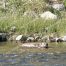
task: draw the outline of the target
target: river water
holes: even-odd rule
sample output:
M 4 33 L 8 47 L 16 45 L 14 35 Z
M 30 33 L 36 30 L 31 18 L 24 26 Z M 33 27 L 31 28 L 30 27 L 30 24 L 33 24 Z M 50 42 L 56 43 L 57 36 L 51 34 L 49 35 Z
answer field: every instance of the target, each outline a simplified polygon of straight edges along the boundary
M 49 43 L 49 48 L 48 49 L 42 48 L 23 48 L 19 46 L 19 42 L 18 44 L 14 42 L 3 42 L 5 43 L 0 43 L 0 66 L 66 66 L 66 43 Z

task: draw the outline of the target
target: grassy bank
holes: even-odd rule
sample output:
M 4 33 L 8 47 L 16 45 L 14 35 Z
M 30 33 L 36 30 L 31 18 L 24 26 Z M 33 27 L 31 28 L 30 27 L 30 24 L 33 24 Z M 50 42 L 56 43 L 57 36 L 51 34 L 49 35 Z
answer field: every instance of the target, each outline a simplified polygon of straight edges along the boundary
M 35 1 L 37 0 L 32 0 L 32 2 L 31 2 L 28 0 L 18 0 L 20 1 L 16 0 L 18 1 L 14 0 L 9 0 L 7 1 L 2 3 L 4 4 L 5 3 L 5 7 L 2 6 L 2 8 L 0 8 L 0 32 L 10 32 L 11 27 L 15 26 L 16 27 L 16 31 L 17 33 L 26 34 L 37 33 L 46 34 L 46 30 L 44 29 L 47 29 L 47 34 L 53 33 L 54 32 L 60 35 L 64 35 L 66 32 L 66 19 L 65 21 L 66 15 L 65 16 L 66 12 L 64 11 L 58 11 L 48 6 L 45 5 L 49 3 L 49 0 L 44 0 L 38 1 L 40 0 Z M 59 16 L 57 17 L 62 17 L 56 20 L 46 20 L 39 18 L 38 19 L 30 17 L 25 17 L 23 16 L 24 12 L 29 11 L 33 11 L 37 14 L 40 14 L 48 10 L 52 12 L 57 15 Z M 62 0 L 60 1 L 64 2 L 66 1 Z M 59 1 L 61 0 L 57 0 Z M 7 4 L 6 3 L 7 3 L 9 3 Z
M 45 28 L 46 29 L 47 27 L 47 34 L 54 32 L 55 32 L 61 35 L 62 33 L 62 35 L 66 33 L 66 20 L 64 15 L 62 15 L 62 20 L 61 18 L 56 20 L 45 20 L 40 18 L 36 19 L 34 17 L 34 19 L 30 17 L 26 17 L 13 15 L 8 14 L 8 15 L 0 17 L 0 32 L 9 32 L 11 28 L 11 27 L 15 26 L 16 28 L 16 32 L 24 34 L 38 33 L 41 33 L 46 34 Z M 64 13 L 63 12 L 63 14 L 64 14 Z

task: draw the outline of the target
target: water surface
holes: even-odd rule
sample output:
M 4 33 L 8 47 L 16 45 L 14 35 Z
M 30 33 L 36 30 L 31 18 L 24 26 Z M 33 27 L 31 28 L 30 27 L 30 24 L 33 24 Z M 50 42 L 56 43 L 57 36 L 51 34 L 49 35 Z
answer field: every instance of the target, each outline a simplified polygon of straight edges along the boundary
M 49 48 L 48 49 L 42 48 L 23 48 L 19 46 L 19 42 L 18 44 L 14 42 L 3 42 L 5 43 L 0 43 L 1 44 L 0 47 L 0 66 L 66 66 L 66 43 L 49 43 Z

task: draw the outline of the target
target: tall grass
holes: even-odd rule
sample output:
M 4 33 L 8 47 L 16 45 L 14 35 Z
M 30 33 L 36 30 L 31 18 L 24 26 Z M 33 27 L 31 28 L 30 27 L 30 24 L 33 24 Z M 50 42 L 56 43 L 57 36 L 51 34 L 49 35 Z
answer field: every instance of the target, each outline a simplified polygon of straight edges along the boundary
M 30 18 L 32 17 L 28 17 L 24 16 L 26 17 L 20 16 L 21 17 L 17 16 L 13 15 L 15 16 L 9 15 L 6 16 L 1 18 L 0 16 L 0 32 L 10 32 L 11 27 L 15 26 L 16 28 L 16 32 L 24 34 L 40 33 L 45 34 L 46 34 L 45 28 L 47 28 L 48 35 L 50 33 L 56 32 L 60 34 L 65 34 L 66 32 L 66 21 L 64 16 L 62 19 L 54 20 L 45 20 L 40 18 L 36 19 Z

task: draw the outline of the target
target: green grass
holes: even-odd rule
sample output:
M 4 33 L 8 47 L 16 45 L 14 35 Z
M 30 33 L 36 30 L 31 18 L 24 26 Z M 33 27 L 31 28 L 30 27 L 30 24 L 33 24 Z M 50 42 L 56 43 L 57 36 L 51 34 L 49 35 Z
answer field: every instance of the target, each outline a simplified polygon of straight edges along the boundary
M 38 33 L 44 33 L 45 35 L 45 30 L 43 29 L 48 28 L 48 34 L 51 33 L 56 32 L 60 34 L 61 35 L 65 34 L 66 32 L 66 24 L 65 15 L 62 19 L 54 20 L 45 20 L 40 18 L 36 19 L 34 19 L 30 17 L 25 17 L 21 16 L 20 17 L 18 16 L 17 16 L 13 15 L 15 16 L 9 15 L 7 15 L 3 17 L 0 17 L 1 18 L 0 21 L 0 32 L 9 32 L 11 27 L 14 26 L 16 27 L 16 32 L 24 34 Z M 64 13 L 63 12 L 63 14 L 64 14 Z
M 14 0 L 9 0 L 8 3 L 9 3 L 6 7 L 6 9 L 2 8 L 0 8 L 0 32 L 10 32 L 10 28 L 13 26 L 17 27 L 16 28 L 16 32 L 24 34 L 28 34 L 37 33 L 46 34 L 45 30 L 45 28 L 48 28 L 48 33 L 47 34 L 54 33 L 54 32 L 59 34 L 62 35 L 66 33 L 66 19 L 65 21 L 66 15 L 65 17 L 66 13 L 65 11 L 58 11 L 52 8 L 47 7 L 46 4 L 49 3 L 49 0 L 37 0 L 39 1 L 33 0 L 33 2 L 31 3 L 26 0 L 18 0 L 20 1 L 16 0 L 18 1 Z M 25 13 L 23 12 L 29 11 L 33 11 L 37 13 L 38 14 L 42 13 L 48 10 L 49 10 L 55 14 L 58 15 L 59 19 L 55 20 L 45 20 L 40 18 L 36 19 L 34 19 L 30 17 L 27 17 L 21 16 Z

